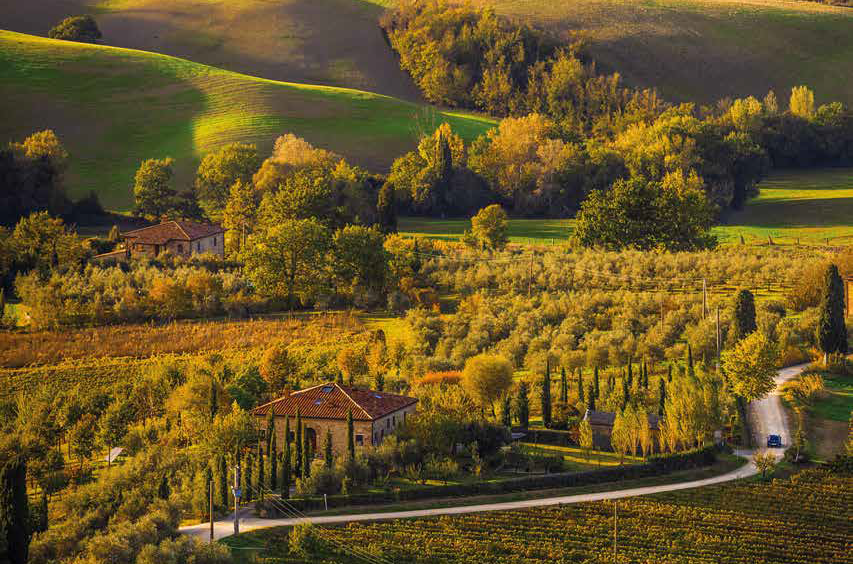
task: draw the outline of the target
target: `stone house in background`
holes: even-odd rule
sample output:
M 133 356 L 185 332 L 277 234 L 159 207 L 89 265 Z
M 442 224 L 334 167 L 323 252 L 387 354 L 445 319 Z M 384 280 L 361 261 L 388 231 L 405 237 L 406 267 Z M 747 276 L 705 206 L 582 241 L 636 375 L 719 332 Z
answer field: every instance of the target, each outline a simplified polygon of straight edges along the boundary
M 593 444 L 595 449 L 600 450 L 612 450 L 611 439 L 612 430 L 616 415 L 614 412 L 595 411 L 587 410 L 584 419 L 589 422 L 593 433 Z M 657 435 L 659 432 L 659 417 L 655 414 L 648 414 L 649 427 L 652 433 L 653 444 L 657 444 Z
M 180 220 L 182 221 L 166 221 L 159 224 L 123 233 L 124 248 L 113 252 L 96 255 L 93 259 L 97 261 L 114 260 L 123 260 L 142 257 L 154 258 L 166 251 L 177 256 L 189 257 L 194 254 L 210 253 L 224 258 L 224 237 L 225 231 L 220 225 Z
M 258 419 L 259 427 L 266 432 L 266 418 L 269 411 L 273 412 L 275 421 L 276 441 L 280 451 L 285 441 L 285 417 L 290 416 L 291 440 L 295 438 L 297 409 L 300 414 L 315 456 L 321 456 L 327 430 L 331 430 L 333 450 L 336 454 L 344 454 L 347 448 L 347 415 L 352 411 L 355 447 L 379 445 L 386 436 L 392 433 L 415 412 L 418 399 L 384 392 L 342 386 L 332 381 L 295 392 L 255 408 L 252 412 Z

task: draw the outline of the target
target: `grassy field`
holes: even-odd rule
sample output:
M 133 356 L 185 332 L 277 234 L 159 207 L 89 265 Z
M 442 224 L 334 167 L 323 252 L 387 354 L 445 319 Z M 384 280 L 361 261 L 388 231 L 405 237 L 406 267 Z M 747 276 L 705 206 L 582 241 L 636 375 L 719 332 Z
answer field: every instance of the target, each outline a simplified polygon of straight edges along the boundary
M 493 6 L 497 12 L 529 21 L 568 35 L 587 38 L 590 53 L 603 70 L 617 70 L 630 84 L 657 87 L 667 99 L 710 103 L 728 96 L 763 95 L 771 88 L 785 101 L 792 85 L 807 84 L 816 89 L 818 101 L 839 100 L 853 104 L 853 82 L 846 78 L 853 63 L 853 10 L 810 2 L 787 0 L 644 0 L 637 2 L 614 0 L 569 0 L 561 2 L 542 0 L 475 0 L 476 4 Z
M 749 202 L 743 211 L 733 214 L 727 221 L 728 225 L 717 227 L 715 232 L 723 242 L 737 242 L 742 234 L 747 242 L 767 243 L 769 235 L 775 242 L 794 243 L 799 239 L 801 243 L 823 243 L 828 237 L 832 244 L 851 244 L 853 238 L 853 169 L 829 169 L 825 170 L 783 171 L 774 173 L 760 184 L 760 195 Z
M 743 211 L 732 214 L 723 224 L 712 229 L 722 244 L 738 244 L 742 235 L 746 244 L 767 244 L 770 238 L 777 244 L 825 244 L 828 238 L 831 245 L 847 245 L 853 242 L 853 169 L 828 169 L 824 170 L 804 170 L 775 172 L 760 184 L 760 195 L 749 202 Z M 509 222 L 510 241 L 514 243 L 553 244 L 567 242 L 571 236 L 574 220 L 566 219 L 514 219 Z M 410 236 L 424 236 L 435 239 L 459 240 L 466 229 L 470 229 L 470 221 L 466 219 L 437 219 L 408 217 L 399 219 L 399 229 L 402 234 Z
M 263 153 L 269 151 L 276 136 L 290 131 L 317 145 L 339 152 L 355 163 L 377 170 L 384 170 L 395 156 L 415 146 L 418 129 L 425 119 L 446 120 L 468 140 L 491 128 L 492 120 L 460 114 L 433 114 L 422 106 L 381 95 L 347 89 L 270 81 L 219 69 L 168 56 L 132 50 L 45 39 L 29 35 L 0 31 L 0 135 L 0 140 L 19 139 L 39 129 L 54 128 L 72 155 L 67 182 L 71 196 L 81 196 L 94 189 L 107 208 L 122 210 L 130 208 L 133 174 L 142 159 L 169 156 L 176 158 L 176 187 L 187 187 L 201 154 L 231 141 L 255 142 Z
M 70 14 L 93 13 L 103 33 L 103 44 L 167 54 L 254 76 L 285 81 L 347 87 L 375 92 L 414 101 L 421 100 L 418 91 L 407 75 L 401 70 L 395 57 L 384 41 L 377 23 L 383 7 L 358 0 L 213 0 L 40 0 L 36 2 L 12 0 L 5 3 L 15 7 L 5 13 L 0 24 L 5 29 L 44 36 L 54 24 Z

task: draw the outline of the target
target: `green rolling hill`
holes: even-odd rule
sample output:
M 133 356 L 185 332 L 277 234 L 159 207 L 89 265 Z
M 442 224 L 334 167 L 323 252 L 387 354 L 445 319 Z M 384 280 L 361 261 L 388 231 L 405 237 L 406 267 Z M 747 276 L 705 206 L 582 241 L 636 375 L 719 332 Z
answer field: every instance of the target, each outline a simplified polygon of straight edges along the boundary
M 239 141 L 256 143 L 262 152 L 268 152 L 276 136 L 291 131 L 314 144 L 338 152 L 355 163 L 382 172 L 395 157 L 415 146 L 418 133 L 428 124 L 447 120 L 462 135 L 470 140 L 493 126 L 491 119 L 456 113 L 436 113 L 420 105 L 377 94 L 341 88 L 280 82 L 253 77 L 155 53 L 54 40 L 0 30 L 0 140 L 20 139 L 38 129 L 53 128 L 72 154 L 67 184 L 71 195 L 77 197 L 94 190 L 108 209 L 130 209 L 133 175 L 140 162 L 148 157 L 175 157 L 178 188 L 189 185 L 201 154 L 228 142 Z

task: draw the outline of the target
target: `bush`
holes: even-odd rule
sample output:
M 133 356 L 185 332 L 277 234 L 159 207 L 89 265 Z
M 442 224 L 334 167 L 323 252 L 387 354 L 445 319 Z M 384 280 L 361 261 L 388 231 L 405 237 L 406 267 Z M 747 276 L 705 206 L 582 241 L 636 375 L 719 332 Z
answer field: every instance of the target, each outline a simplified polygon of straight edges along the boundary
M 334 468 L 330 469 L 326 467 L 324 461 L 318 460 L 314 460 L 311 466 L 311 475 L 307 478 L 301 478 L 296 481 L 296 490 L 299 495 L 309 495 L 326 494 L 331 495 L 340 493 L 344 474 L 340 469 Z
M 65 19 L 49 31 L 49 38 L 56 39 L 83 42 L 95 43 L 103 37 L 94 19 L 88 15 L 82 16 L 72 16 Z
M 289 538 L 289 550 L 292 554 L 308 558 L 315 556 L 323 551 L 323 544 L 321 540 L 315 532 L 312 524 L 297 524 L 291 531 Z

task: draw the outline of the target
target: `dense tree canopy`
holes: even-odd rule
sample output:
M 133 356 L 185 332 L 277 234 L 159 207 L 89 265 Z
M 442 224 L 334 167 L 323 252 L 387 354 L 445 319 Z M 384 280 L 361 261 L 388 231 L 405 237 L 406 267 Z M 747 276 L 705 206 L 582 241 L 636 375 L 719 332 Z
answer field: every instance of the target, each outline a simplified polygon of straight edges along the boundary
M 57 39 L 82 42 L 95 43 L 102 38 L 102 34 L 95 21 L 90 15 L 84 15 L 82 16 L 72 16 L 65 19 L 50 30 L 48 36 L 53 39 Z
M 196 195 L 202 208 L 210 219 L 217 220 L 221 218 L 232 187 L 237 180 L 249 186 L 253 176 L 261 165 L 261 160 L 254 145 L 239 143 L 231 143 L 205 156 L 200 163 L 195 180 Z
M 713 218 L 713 210 L 704 196 L 699 178 L 694 174 L 687 176 L 680 172 L 668 174 L 661 183 L 651 182 L 638 178 L 617 181 L 610 191 L 594 191 L 583 204 L 578 215 L 574 237 L 582 246 L 598 246 L 608 249 L 633 248 L 644 250 L 665 249 L 670 251 L 703 249 L 713 247 L 716 242 L 709 232 Z

